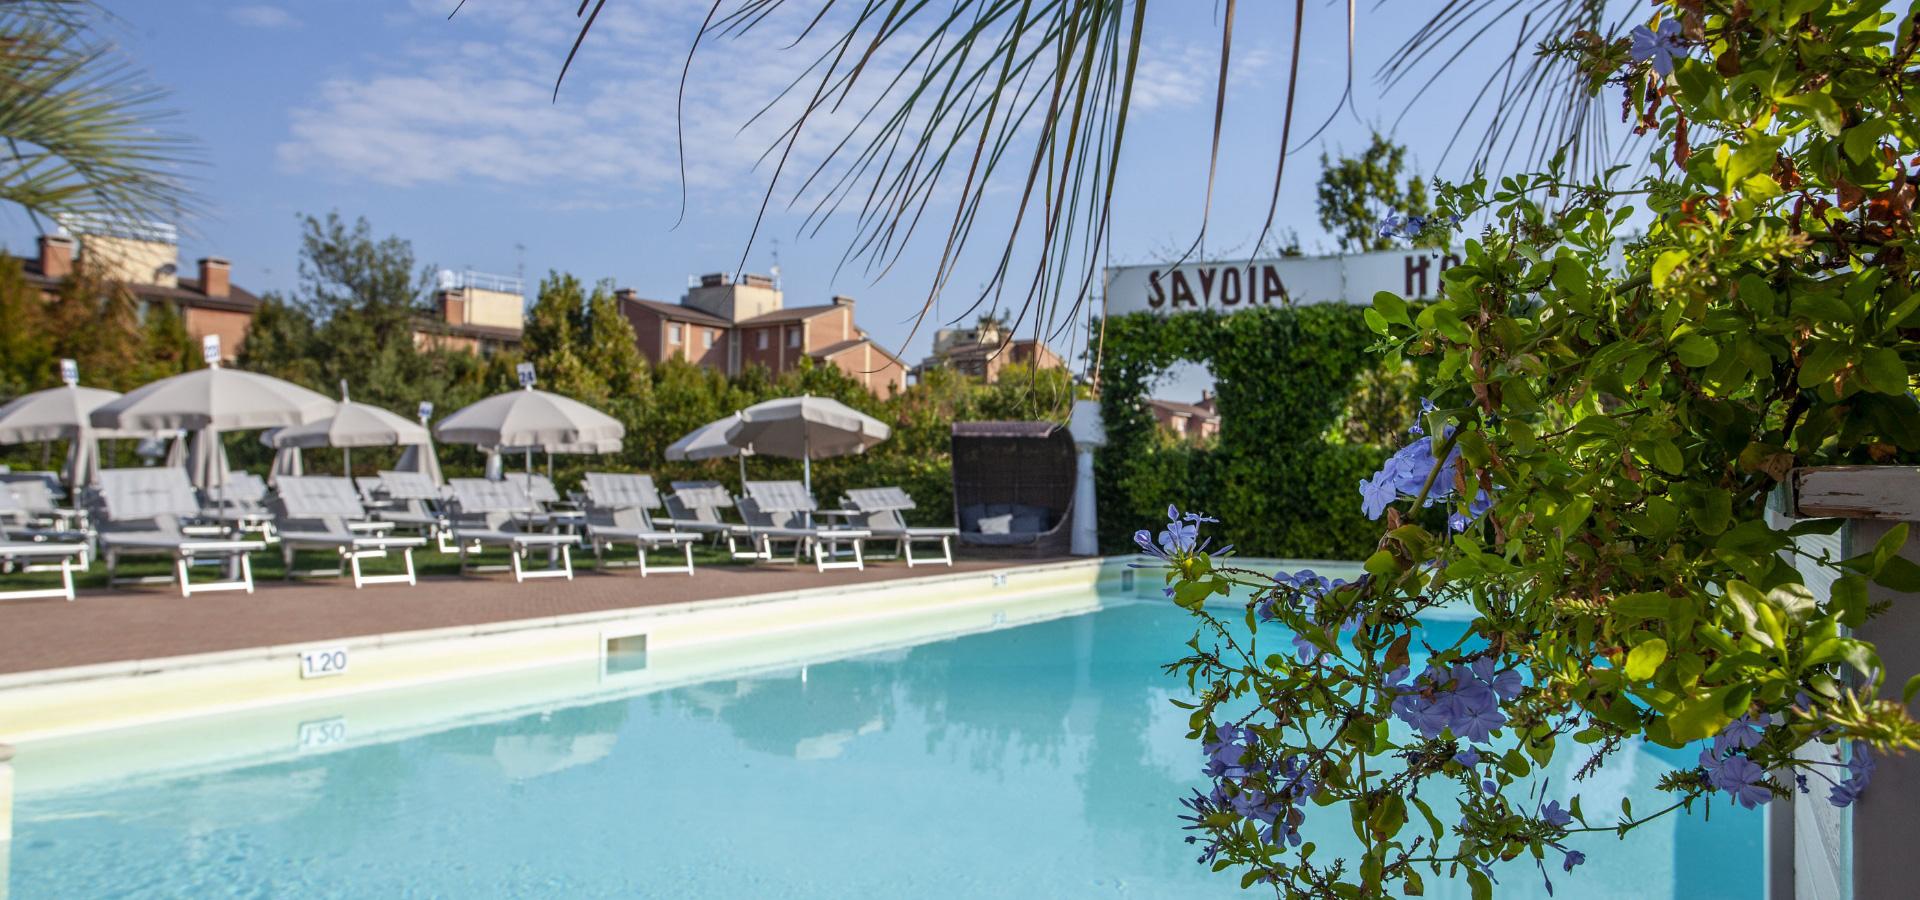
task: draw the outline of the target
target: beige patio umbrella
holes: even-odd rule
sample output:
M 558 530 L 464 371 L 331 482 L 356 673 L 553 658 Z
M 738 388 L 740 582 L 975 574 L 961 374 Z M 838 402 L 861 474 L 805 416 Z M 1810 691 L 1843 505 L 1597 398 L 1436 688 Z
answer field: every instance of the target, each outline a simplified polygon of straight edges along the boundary
M 745 458 L 753 453 L 752 445 L 736 446 L 728 440 L 728 433 L 739 420 L 741 414 L 737 412 L 699 427 L 668 446 L 664 452 L 665 458 L 670 461 L 695 461 L 731 457 L 738 458 L 740 477 L 743 486 L 746 480 Z
M 750 447 L 753 453 L 803 460 L 803 476 L 807 489 L 811 491 L 811 460 L 860 453 L 890 437 L 891 427 L 834 399 L 809 396 L 768 400 L 742 410 L 726 434 L 727 442 L 737 447 Z
M 93 410 L 122 396 L 116 392 L 67 384 L 61 386 L 20 396 L 0 407 L 0 444 L 15 444 L 66 439 L 70 444 L 64 469 L 69 491 L 75 491 L 92 482 L 98 470 L 98 439 L 101 435 L 91 426 L 90 415 Z
M 216 365 L 151 382 L 93 410 L 89 417 L 93 427 L 146 430 L 187 430 L 196 432 L 188 449 L 187 465 L 197 487 L 207 488 L 223 483 L 227 465 L 218 434 L 223 431 L 260 429 L 304 424 L 333 414 L 336 402 L 315 392 L 271 376 Z
M 482 400 L 451 414 L 435 426 L 432 433 L 442 442 L 477 445 L 495 452 L 526 452 L 530 471 L 532 450 L 538 449 L 553 452 L 610 452 L 619 450 L 626 429 L 618 420 L 571 398 L 534 389 L 532 385 Z
M 343 399 L 333 415 L 304 424 L 285 427 L 273 431 L 271 445 L 277 449 L 334 447 L 342 449 L 347 474 L 351 475 L 351 448 L 406 445 L 411 446 L 426 443 L 432 437 L 425 427 L 379 407 Z

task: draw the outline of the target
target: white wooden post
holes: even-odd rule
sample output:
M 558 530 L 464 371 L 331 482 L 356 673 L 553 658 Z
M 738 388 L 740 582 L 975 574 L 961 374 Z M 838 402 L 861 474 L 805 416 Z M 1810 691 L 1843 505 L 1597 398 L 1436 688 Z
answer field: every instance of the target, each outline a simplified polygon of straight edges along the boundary
M 1829 805 L 1823 787 L 1785 802 L 1769 803 L 1769 900 L 1846 900 L 1913 895 L 1910 849 L 1920 842 L 1920 819 L 1911 810 L 1912 797 L 1920 796 L 1920 760 L 1911 755 L 1878 758 L 1873 781 L 1854 805 L 1842 810 Z M 1864 553 L 1899 523 L 1910 522 L 1910 539 L 1899 553 L 1910 561 L 1920 562 L 1920 467 L 1850 466 L 1795 470 L 1792 483 L 1792 514 L 1799 518 L 1844 518 L 1837 545 L 1825 547 L 1836 559 Z M 1880 696 L 1897 700 L 1907 677 L 1920 671 L 1920 606 L 1915 597 L 1870 584 L 1869 602 L 1891 604 L 1886 612 L 1867 621 L 1854 635 L 1875 645 L 1887 675 Z M 1816 596 L 1824 599 L 1833 574 L 1814 569 L 1807 579 Z M 1808 753 L 1827 750 L 1824 745 L 1813 745 Z
M 1106 437 L 1098 400 L 1077 400 L 1074 405 L 1069 426 L 1077 451 L 1077 466 L 1071 539 L 1071 554 L 1078 556 L 1095 556 L 1099 554 L 1093 456 L 1095 450 L 1105 445 Z

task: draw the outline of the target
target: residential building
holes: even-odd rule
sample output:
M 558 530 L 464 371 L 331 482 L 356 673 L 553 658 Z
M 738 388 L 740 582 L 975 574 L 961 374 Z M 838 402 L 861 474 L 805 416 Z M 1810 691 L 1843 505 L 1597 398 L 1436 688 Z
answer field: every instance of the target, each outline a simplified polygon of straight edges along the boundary
M 897 357 L 877 344 L 854 322 L 855 300 L 838 295 L 828 304 L 786 308 L 780 286 L 769 276 L 747 274 L 736 280 L 722 273 L 702 276 L 676 304 L 641 298 L 630 288 L 616 292 L 619 307 L 632 325 L 640 351 L 654 364 L 675 356 L 733 376 L 756 364 L 778 374 L 798 367 L 802 358 L 837 367 L 877 396 L 887 398 L 903 387 L 907 370 Z
M 1208 442 L 1218 436 L 1221 421 L 1214 396 L 1208 391 L 1203 391 L 1201 401 L 1192 404 L 1156 398 L 1146 400 L 1147 408 L 1161 428 L 1176 436 L 1194 443 Z
M 260 303 L 258 296 L 230 282 L 231 265 L 226 259 L 211 257 L 198 259 L 194 277 L 179 276 L 177 231 L 170 225 L 85 219 L 56 234 L 40 236 L 36 256 L 19 259 L 26 279 L 50 296 L 79 266 L 91 267 L 102 276 L 124 285 L 138 304 L 141 317 L 160 304 L 172 304 L 195 342 L 210 334 L 219 336 L 222 356 L 231 361 L 238 356 Z
M 982 316 L 974 328 L 940 329 L 936 331 L 932 355 L 924 359 L 916 371 L 945 367 L 993 383 L 998 381 L 1002 370 L 1009 364 L 1024 364 L 1040 369 L 1064 368 L 1064 360 L 1039 339 L 1013 339 L 997 316 Z
M 453 350 L 483 355 L 519 347 L 525 328 L 526 306 L 523 283 L 520 278 L 470 271 L 443 270 L 437 276 L 433 314 L 417 317 L 414 327 L 414 341 L 417 348 Z

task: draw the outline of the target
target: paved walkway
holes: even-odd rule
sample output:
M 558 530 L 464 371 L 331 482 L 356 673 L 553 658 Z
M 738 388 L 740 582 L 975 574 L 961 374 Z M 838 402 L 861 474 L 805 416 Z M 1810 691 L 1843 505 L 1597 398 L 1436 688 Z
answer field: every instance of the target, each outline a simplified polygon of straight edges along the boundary
M 183 598 L 170 586 L 87 591 L 71 602 L 58 599 L 0 601 L 0 673 L 8 673 L 553 616 L 990 569 L 1022 564 L 1000 560 L 957 560 L 952 569 L 936 566 L 909 568 L 898 562 L 871 565 L 865 571 L 833 570 L 824 573 L 789 565 L 703 566 L 695 576 L 656 574 L 643 579 L 635 570 L 577 571 L 575 580 L 541 579 L 515 584 L 508 575 L 422 578 L 418 585 L 372 585 L 359 590 L 337 580 L 261 584 L 256 593 L 222 592 Z

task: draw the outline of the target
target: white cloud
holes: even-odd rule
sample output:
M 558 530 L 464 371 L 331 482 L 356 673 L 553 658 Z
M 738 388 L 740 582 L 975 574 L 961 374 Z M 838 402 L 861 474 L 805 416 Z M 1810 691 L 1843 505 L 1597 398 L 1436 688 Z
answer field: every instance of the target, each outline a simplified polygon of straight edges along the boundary
M 243 26 L 272 29 L 298 27 L 302 22 L 284 8 L 270 5 L 260 4 L 235 7 L 229 10 L 229 18 Z
M 329 79 L 290 112 L 290 135 L 277 149 L 281 165 L 290 170 L 397 186 L 476 182 L 545 189 L 551 206 L 613 206 L 643 195 L 677 196 L 681 184 L 676 129 L 684 127 L 686 182 L 695 204 L 756 198 L 778 157 L 762 158 L 796 116 L 812 83 L 756 121 L 749 121 L 811 64 L 827 24 L 808 45 L 788 50 L 780 37 L 798 32 L 805 21 L 764 23 L 745 38 L 708 38 L 695 58 L 682 117 L 675 106 L 685 53 L 708 8 L 708 0 L 662 0 L 606 6 L 554 102 L 552 86 L 579 26 L 570 9 L 469 2 L 448 22 L 449 0 L 417 0 L 395 30 L 427 35 L 424 41 L 368 61 L 366 71 Z M 903 67 L 916 41 L 896 40 L 868 66 L 867 95 L 814 114 L 789 160 L 782 185 L 798 185 L 851 128 L 884 81 L 873 74 Z M 1184 105 L 1212 95 L 1206 53 L 1175 52 L 1142 64 L 1140 107 L 1147 109 Z

